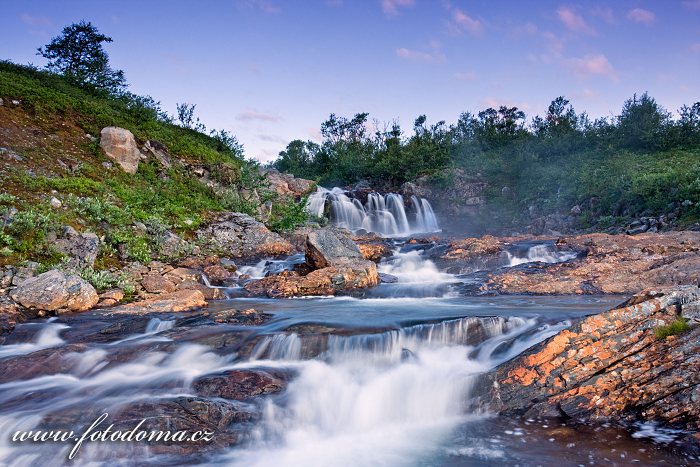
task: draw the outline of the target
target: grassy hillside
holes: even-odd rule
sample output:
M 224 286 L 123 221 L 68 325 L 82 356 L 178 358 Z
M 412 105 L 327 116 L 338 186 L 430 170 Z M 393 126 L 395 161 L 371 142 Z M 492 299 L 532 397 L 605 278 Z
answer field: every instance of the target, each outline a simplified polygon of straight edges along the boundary
M 0 264 L 17 264 L 26 260 L 40 261 L 45 268 L 61 261 L 63 257 L 51 247 L 52 235 L 60 232 L 64 225 L 97 233 L 104 241 L 96 268 L 102 268 L 118 263 L 120 256 L 144 262 L 159 257 L 160 233 L 171 231 L 186 239 L 212 212 L 230 210 L 255 214 L 259 205 L 275 196 L 266 187 L 255 165 L 245 160 L 222 139 L 173 124 L 152 99 L 128 94 L 119 96 L 79 88 L 57 75 L 0 61 L 0 96 L 4 103 L 0 108 Z M 165 145 L 173 158 L 181 162 L 167 169 L 152 158 L 141 163 L 135 175 L 126 174 L 114 165 L 108 169 L 109 161 L 99 146 L 99 131 L 106 126 L 118 126 L 131 130 L 139 143 L 154 140 Z M 281 227 L 290 226 L 288 202 L 276 203 L 270 223 Z M 194 174 L 205 168 L 212 183 L 207 184 Z M 51 205 L 52 197 L 62 202 L 60 208 Z

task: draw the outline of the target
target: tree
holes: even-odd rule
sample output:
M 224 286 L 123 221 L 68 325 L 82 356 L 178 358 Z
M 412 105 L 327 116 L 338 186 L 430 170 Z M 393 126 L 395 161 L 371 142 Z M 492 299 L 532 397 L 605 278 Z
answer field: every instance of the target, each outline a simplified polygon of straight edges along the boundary
M 123 91 L 126 87 L 126 82 L 123 71 L 110 69 L 108 56 L 103 47 L 102 43 L 111 43 L 113 39 L 101 33 L 89 22 L 81 21 L 63 28 L 61 35 L 53 38 L 50 43 L 38 49 L 37 54 L 49 60 L 46 67 L 49 71 L 60 73 L 82 85 L 86 85 L 116 93 Z
M 618 132 L 621 145 L 631 149 L 664 149 L 668 143 L 667 132 L 670 125 L 670 114 L 645 92 L 640 96 L 634 94 L 632 98 L 627 100 L 624 104 L 621 114 L 618 118 Z

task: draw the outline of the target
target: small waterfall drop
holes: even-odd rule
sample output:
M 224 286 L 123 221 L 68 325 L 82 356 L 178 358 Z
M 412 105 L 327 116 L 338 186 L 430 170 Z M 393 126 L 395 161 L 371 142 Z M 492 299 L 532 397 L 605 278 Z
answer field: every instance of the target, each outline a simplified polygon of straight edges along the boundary
M 382 194 L 376 193 L 370 193 L 364 206 L 358 199 L 352 197 L 343 189 L 336 187 L 331 190 L 320 187 L 308 198 L 307 211 L 318 218 L 325 216 L 326 202 L 330 203 L 330 219 L 333 225 L 353 231 L 362 229 L 369 232 L 374 232 L 386 237 L 402 237 L 414 234 L 436 232 L 440 230 L 437 219 L 431 205 L 427 199 L 411 196 L 411 212 L 407 213 L 403 196 L 395 193 Z

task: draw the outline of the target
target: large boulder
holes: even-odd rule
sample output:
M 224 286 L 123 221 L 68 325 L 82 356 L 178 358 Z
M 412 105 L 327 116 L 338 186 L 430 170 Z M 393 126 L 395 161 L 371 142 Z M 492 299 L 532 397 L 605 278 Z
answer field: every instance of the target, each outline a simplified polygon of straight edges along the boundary
M 216 254 L 226 257 L 232 257 L 236 258 L 247 257 L 290 255 L 294 250 L 293 246 L 279 235 L 271 231 L 263 224 L 246 214 L 240 213 L 229 212 L 220 214 L 214 222 L 198 230 L 196 235 L 201 245 L 202 251 L 209 254 Z
M 579 420 L 620 421 L 635 421 L 639 419 L 666 423 L 691 431 L 700 430 L 700 347 L 700 325 L 667 337 L 658 332 L 661 327 L 676 322 L 682 317 L 693 314 L 700 303 L 700 290 L 696 285 L 643 291 L 617 308 L 584 319 L 501 366 L 484 381 L 482 387 L 487 391 L 492 407 L 501 413 L 528 417 L 555 416 L 571 417 Z
M 128 314 L 139 315 L 151 313 L 163 313 L 187 311 L 208 305 L 201 290 L 193 289 L 184 289 L 169 293 L 160 294 L 152 298 L 141 301 L 118 306 L 110 309 L 110 314 Z
M 108 157 L 116 162 L 126 173 L 133 174 L 137 172 L 141 154 L 133 134 L 128 130 L 122 128 L 110 126 L 106 127 L 101 130 L 100 145 Z
M 44 311 L 55 311 L 64 310 L 77 312 L 88 310 L 98 304 L 99 298 L 93 286 L 78 276 L 74 275 L 68 275 L 58 270 L 52 270 L 25 280 L 11 293 L 11 298 L 24 307 Z
M 308 234 L 306 240 L 306 263 L 313 269 L 319 269 L 334 266 L 343 266 L 350 260 L 363 258 L 363 254 L 357 244 L 343 234 L 333 229 L 319 229 Z

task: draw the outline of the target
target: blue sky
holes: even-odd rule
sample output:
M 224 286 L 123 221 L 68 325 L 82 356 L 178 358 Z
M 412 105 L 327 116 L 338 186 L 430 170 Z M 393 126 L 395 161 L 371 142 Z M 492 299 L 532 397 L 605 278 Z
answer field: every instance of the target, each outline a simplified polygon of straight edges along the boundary
M 294 138 L 319 140 L 319 125 L 331 113 L 348 116 L 364 111 L 380 121 L 398 120 L 407 131 L 418 114 L 427 114 L 429 122 L 454 122 L 462 111 L 477 111 L 502 104 L 517 105 L 531 117 L 544 111 L 551 100 L 562 94 L 571 100 L 577 110 L 599 117 L 618 113 L 624 100 L 636 92 L 647 91 L 671 111 L 700 100 L 700 0 L 535 1 L 379 0 L 233 0 L 185 1 L 3 0 L 0 34 L 0 58 L 44 65 L 34 52 L 73 21 L 89 20 L 115 41 L 107 46 L 113 66 L 124 70 L 133 92 L 152 95 L 172 115 L 178 102 L 197 103 L 196 114 L 208 127 L 232 131 L 244 143 L 247 156 L 269 161 Z

